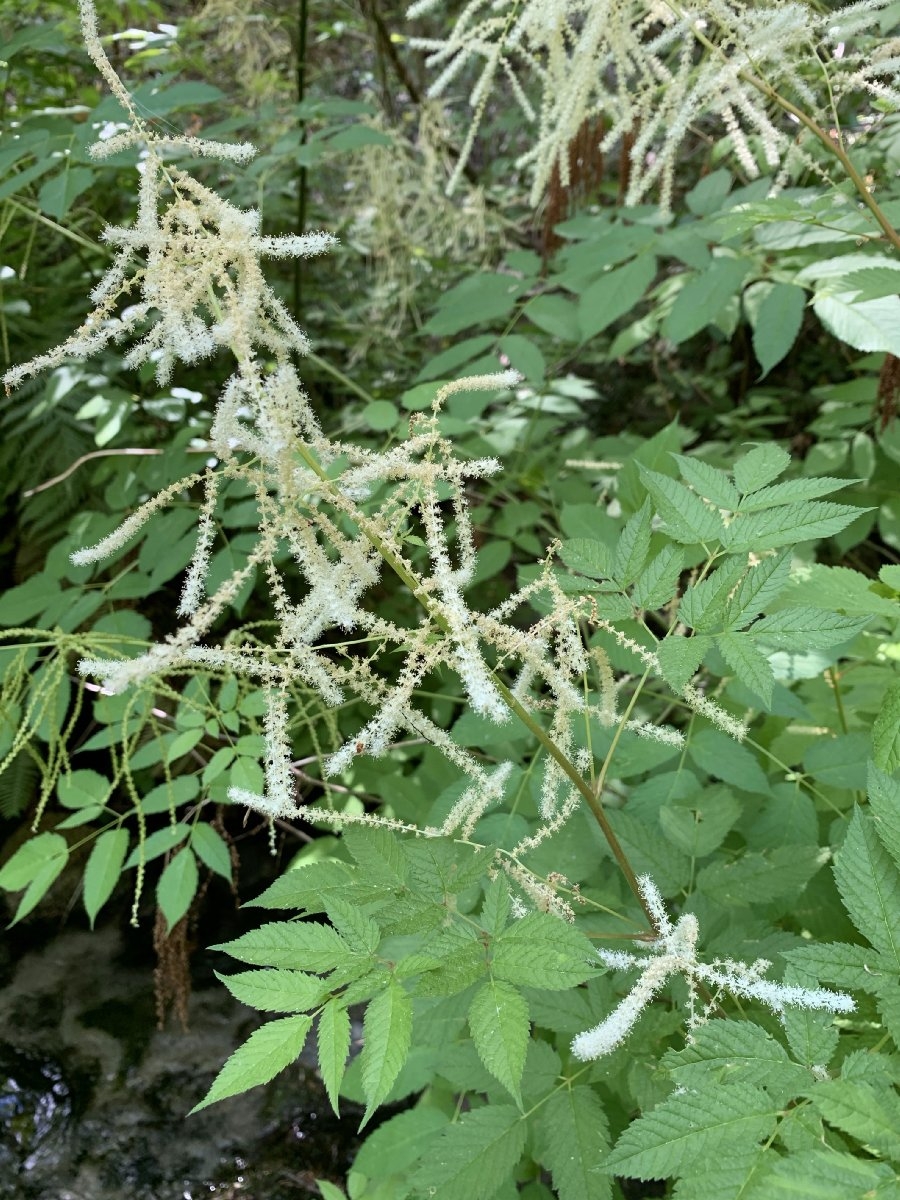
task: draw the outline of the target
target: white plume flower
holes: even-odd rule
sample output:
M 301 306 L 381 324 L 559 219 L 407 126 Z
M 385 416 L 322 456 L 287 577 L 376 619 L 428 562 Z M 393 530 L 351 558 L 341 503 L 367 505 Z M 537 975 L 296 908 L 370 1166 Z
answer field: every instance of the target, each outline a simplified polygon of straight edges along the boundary
M 707 965 L 698 958 L 699 923 L 693 914 L 685 913 L 673 924 L 666 911 L 662 897 L 649 875 L 638 878 L 640 891 L 654 924 L 656 937 L 652 942 L 639 942 L 642 953 L 598 950 L 598 955 L 609 968 L 618 971 L 637 968 L 641 971 L 638 980 L 612 1013 L 594 1028 L 578 1035 L 572 1042 L 572 1052 L 578 1059 L 590 1061 L 612 1052 L 627 1036 L 648 1004 L 669 979 L 680 973 L 688 982 L 688 1031 L 705 1023 L 718 996 L 725 991 L 741 999 L 757 1000 L 780 1016 L 789 1007 L 837 1013 L 853 1012 L 854 1000 L 846 993 L 774 983 L 761 977 L 771 963 L 762 959 L 750 964 L 729 959 L 718 959 Z M 703 984 L 713 991 L 713 999 L 699 1014 L 696 1009 L 698 984 Z

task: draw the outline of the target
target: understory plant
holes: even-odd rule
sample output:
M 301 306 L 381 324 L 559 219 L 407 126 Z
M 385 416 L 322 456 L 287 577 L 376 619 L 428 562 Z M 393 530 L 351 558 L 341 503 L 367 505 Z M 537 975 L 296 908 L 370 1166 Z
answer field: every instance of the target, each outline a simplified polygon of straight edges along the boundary
M 179 820 L 178 805 L 219 804 L 341 835 L 303 854 L 252 904 L 284 914 L 218 948 L 249 968 L 221 978 L 236 1000 L 273 1014 L 227 1061 L 197 1108 L 266 1083 L 298 1058 L 312 1030 L 327 1096 L 362 1102 L 364 1126 L 383 1104 L 405 1101 L 367 1140 L 345 1185 L 352 1200 L 622 1196 L 626 1180 L 668 1180 L 681 1200 L 795 1195 L 799 1180 L 815 1179 L 823 1198 L 897 1194 L 900 1060 L 900 691 L 893 677 L 900 624 L 900 567 L 867 573 L 814 560 L 817 546 L 848 533 L 877 506 L 832 499 L 858 477 L 802 472 L 784 447 L 764 441 L 728 455 L 689 450 L 690 434 L 674 422 L 647 441 L 605 445 L 619 457 L 574 457 L 566 464 L 588 502 L 562 503 L 556 536 L 496 584 L 480 556 L 491 525 L 514 520 L 489 435 L 467 456 L 456 445 L 466 419 L 540 403 L 521 373 L 504 365 L 408 391 L 408 421 L 390 421 L 381 446 L 332 435 L 305 393 L 298 369 L 308 338 L 263 274 L 261 259 L 319 257 L 335 243 L 329 232 L 266 236 L 258 211 L 239 208 L 187 167 L 192 158 L 243 165 L 254 148 L 158 131 L 144 119 L 105 53 L 91 0 L 79 0 L 85 45 L 124 115 L 91 149 L 101 159 L 139 148 L 140 180 L 136 221 L 104 231 L 114 259 L 91 293 L 93 311 L 61 345 L 5 373 L 7 387 L 127 342 L 126 366 L 151 366 L 164 386 L 177 370 L 224 352 L 232 358 L 196 468 L 143 497 L 127 518 L 71 555 L 75 570 L 98 571 L 193 496 L 199 511 L 173 633 L 132 655 L 112 635 L 56 639 L 55 672 L 76 652 L 79 675 L 109 703 L 125 757 L 141 753 L 147 722 L 189 702 L 165 752 L 164 780 L 149 810 L 120 755 L 107 788 L 73 770 L 65 748 L 41 763 L 44 801 L 84 791 L 79 814 L 28 840 L 0 870 L 1 886 L 24 893 L 18 916 L 31 910 L 66 864 L 72 826 L 97 830 L 85 877 L 85 903 L 92 921 L 125 866 L 168 853 L 158 900 L 172 926 L 195 894 L 198 860 L 228 876 L 222 841 Z M 474 3 L 436 54 L 453 60 L 434 89 L 439 94 L 475 49 L 489 58 L 472 100 L 478 114 L 499 70 L 528 104 L 510 57 L 520 49 L 554 97 L 573 61 L 570 83 L 639 102 L 667 101 L 634 144 L 633 202 L 660 177 L 664 208 L 671 198 L 678 136 L 699 110 L 720 113 L 745 168 L 757 135 L 768 159 L 802 164 L 766 108 L 797 109 L 756 71 L 788 76 L 801 100 L 816 100 L 796 65 L 795 45 L 835 43 L 802 4 L 762 10 L 716 2 L 705 16 L 677 5 L 499 5 L 473 32 Z M 254 719 L 261 778 L 247 780 L 226 756 L 184 795 L 168 768 L 207 737 L 239 737 L 243 719 Z M 26 641 L 10 677 L 21 717 L 8 754 L 25 752 L 44 715 L 43 692 L 28 689 L 36 635 L 14 628 Z M 537 197 L 559 150 L 594 111 L 578 92 L 565 118 L 546 107 L 533 156 Z M 252 515 L 252 530 L 230 570 L 218 570 L 224 515 L 236 496 Z M 892 102 L 897 57 L 883 55 L 875 68 L 850 55 L 851 85 Z M 233 629 L 226 622 L 255 576 L 271 606 L 266 620 Z M 844 37 L 869 26 L 889 5 L 868 1 L 831 15 Z M 834 151 L 886 239 L 899 240 L 838 141 Z M 669 118 L 673 137 L 652 164 L 648 148 Z M 170 823 L 147 838 L 144 817 L 166 812 Z M 610 33 L 610 49 L 594 53 L 579 40 Z M 362 1051 L 353 1054 L 353 1016 L 362 1012 Z M 117 809 L 111 793 L 121 783 L 135 803 Z M 638 115 L 625 107 L 617 135 Z M 326 1200 L 344 1193 L 322 1180 Z M 716 69 L 694 60 L 706 48 Z

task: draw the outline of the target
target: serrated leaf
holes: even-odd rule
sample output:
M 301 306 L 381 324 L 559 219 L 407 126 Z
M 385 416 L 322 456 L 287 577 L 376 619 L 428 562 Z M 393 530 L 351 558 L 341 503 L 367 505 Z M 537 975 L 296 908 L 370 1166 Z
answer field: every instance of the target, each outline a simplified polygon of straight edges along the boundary
M 258 898 L 246 902 L 246 906 L 255 906 L 274 909 L 297 909 L 315 913 L 324 911 L 331 896 L 345 897 L 353 882 L 352 870 L 345 864 L 335 861 L 310 863 L 288 871 L 277 879 Z
M 677 463 L 683 479 L 703 498 L 710 501 L 719 508 L 731 511 L 738 506 L 740 499 L 739 493 L 726 473 L 700 459 L 675 453 L 671 454 Z
M 485 885 L 485 897 L 481 912 L 480 920 L 483 928 L 495 937 L 505 929 L 509 919 L 511 908 L 511 899 L 508 882 L 503 874 L 499 874 Z
M 283 921 L 268 923 L 230 942 L 211 946 L 251 965 L 285 968 L 316 972 L 330 971 L 354 956 L 338 933 L 332 927 L 316 922 Z
M 144 843 L 133 848 L 124 865 L 126 870 L 136 866 L 141 861 L 148 862 L 176 848 L 190 835 L 190 827 L 182 823 L 177 823 L 155 831 L 147 837 Z
M 900 765 L 900 682 L 894 682 L 887 690 L 873 725 L 872 732 L 873 756 L 876 767 L 892 775 Z
M 74 809 L 105 804 L 110 795 L 113 786 L 107 778 L 92 770 L 82 769 L 61 776 L 57 784 L 57 798 L 64 807 Z
M 322 980 L 315 976 L 298 971 L 275 969 L 260 969 L 227 976 L 216 973 L 217 977 L 240 1002 L 266 1012 L 302 1012 L 315 1007 L 322 998 L 325 987 Z
M 416 996 L 450 996 L 464 990 L 486 973 L 485 949 L 480 940 L 472 936 L 469 931 L 450 929 L 439 939 L 429 944 L 429 957 L 437 958 L 439 965 L 433 969 L 429 966 L 424 968 L 428 972 L 418 982 L 415 988 Z
M 0 872 L 0 886 L 15 891 L 25 888 L 14 915 L 11 925 L 15 924 L 31 912 L 44 896 L 67 864 L 69 852 L 67 844 L 60 834 L 44 833 L 32 838 L 16 851 Z
M 760 698 L 766 708 L 771 707 L 774 684 L 774 673 L 771 665 L 767 658 L 759 649 L 747 633 L 727 632 L 716 636 L 716 644 L 727 664 L 734 673 L 736 678 L 752 692 Z
M 891 856 L 895 864 L 900 870 L 900 783 L 870 762 L 868 766 L 867 785 L 870 809 L 876 832 L 880 840 Z
M 821 501 L 804 501 L 779 506 L 752 513 L 738 513 L 725 532 L 724 541 L 730 552 L 752 551 L 757 553 L 810 540 L 818 540 L 833 536 L 869 509 Z
M 670 1072 L 680 1087 L 701 1089 L 711 1082 L 722 1084 L 738 1083 L 789 1091 L 791 1095 L 810 1084 L 811 1078 L 809 1070 L 791 1062 L 784 1047 L 760 1026 L 749 1020 L 714 1020 L 694 1031 L 691 1043 L 679 1051 L 669 1050 L 662 1058 L 661 1065 Z
M 577 1085 L 555 1091 L 541 1109 L 540 1128 L 541 1147 L 540 1161 L 551 1173 L 554 1187 L 560 1200 L 608 1200 L 611 1195 L 611 1180 L 597 1169 L 609 1149 L 609 1130 L 601 1099 L 590 1086 Z
M 743 496 L 740 507 L 741 513 L 750 513 L 791 503 L 812 500 L 842 489 L 861 480 L 822 476 L 800 477 L 757 489 L 752 494 Z
M 831 1061 L 838 1045 L 840 1033 L 831 1013 L 798 1008 L 787 1008 L 782 1014 L 782 1021 L 791 1051 L 797 1060 L 811 1068 L 825 1068 Z M 785 975 L 785 983 L 808 986 L 811 982 L 809 977 L 800 975 L 792 970 Z
M 475 850 L 468 846 L 455 844 L 449 840 L 428 838 L 404 843 L 404 849 L 410 868 L 410 885 L 425 895 L 431 895 L 436 891 L 456 895 L 471 885 L 480 884 L 493 857 L 493 848 L 485 847 Z M 488 725 L 492 724 L 485 718 L 478 718 Z
M 790 454 L 781 447 L 773 444 L 762 444 L 755 447 L 736 461 L 733 470 L 734 481 L 742 495 L 759 491 L 786 470 L 792 460 Z
M 873 1200 L 877 1197 L 890 1200 L 891 1192 L 882 1189 L 881 1184 L 890 1183 L 892 1173 L 886 1165 L 854 1157 L 830 1147 L 826 1150 L 803 1150 L 783 1158 L 771 1156 L 768 1169 L 749 1189 L 736 1194 L 743 1200 Z
M 722 626 L 737 588 L 747 571 L 747 565 L 742 557 L 727 559 L 705 579 L 699 581 L 688 588 L 683 595 L 679 609 L 679 617 L 688 625 L 699 632 L 718 632 Z
M 267 1083 L 298 1058 L 303 1049 L 312 1021 L 310 1016 L 293 1016 L 270 1021 L 252 1034 L 249 1039 L 230 1056 L 217 1076 L 203 1100 L 190 1111 L 194 1113 L 222 1099 L 244 1092 L 257 1085 Z
M 693 865 L 690 858 L 674 846 L 658 826 L 653 826 L 637 815 L 626 810 L 618 810 L 610 814 L 610 822 L 619 841 L 637 874 L 649 874 L 659 887 L 663 895 L 675 894 L 693 878 Z
M 817 846 L 792 846 L 775 847 L 765 854 L 747 852 L 735 861 L 717 861 L 699 871 L 697 877 L 697 888 L 719 904 L 738 907 L 798 895 L 822 865 L 822 856 Z
M 881 952 L 900 968 L 900 873 L 877 836 L 872 822 L 857 808 L 854 812 L 843 844 L 835 856 L 834 875 L 841 897 L 857 929 Z
M 793 606 L 764 617 L 749 627 L 748 634 L 766 644 L 792 650 L 802 647 L 806 650 L 829 649 L 853 638 L 869 623 L 869 617 L 848 617 L 807 606 Z
M 790 581 L 791 561 L 791 551 L 786 551 L 767 557 L 750 567 L 726 607 L 723 620 L 729 630 L 739 629 L 764 611 L 785 589 Z
M 219 832 L 206 822 L 201 821 L 194 825 L 191 837 L 191 846 L 199 859 L 209 868 L 230 882 L 232 877 L 232 869 L 231 856 L 227 845 Z
M 553 990 L 562 990 L 585 981 L 596 971 L 596 953 L 585 935 L 556 918 L 542 913 L 531 913 L 509 927 L 493 943 L 492 969 L 496 977 L 510 983 Z
M 805 1093 L 828 1123 L 849 1134 L 865 1145 L 891 1158 L 900 1158 L 900 1098 L 886 1087 L 877 1087 L 864 1082 L 839 1079 L 822 1082 Z
M 119 828 L 106 831 L 99 836 L 93 847 L 85 869 L 83 897 L 86 912 L 92 929 L 97 914 L 112 892 L 121 874 L 129 841 L 128 829 Z
M 849 988 L 859 987 L 868 988 L 867 979 L 875 981 L 876 977 L 871 969 L 876 957 L 870 949 L 849 943 L 814 943 L 783 953 L 786 961 L 797 966 L 802 972 L 811 974 L 819 981 Z
M 795 604 L 801 603 L 822 609 L 829 609 L 849 615 L 873 614 L 895 619 L 898 614 L 897 601 L 875 592 L 876 584 L 860 572 L 847 567 L 839 566 L 830 567 L 819 562 L 802 567 L 802 578 L 796 577 L 791 580 L 790 600 Z
M 693 492 L 683 484 L 660 473 L 649 469 L 638 463 L 641 478 L 652 498 L 670 536 L 676 541 L 686 544 L 704 543 L 722 541 L 725 531 L 721 516 L 716 509 L 709 507 Z
M 317 1033 L 317 1051 L 319 1067 L 329 1100 L 335 1113 L 339 1115 L 339 1090 L 349 1052 L 351 1028 L 349 1014 L 346 1007 L 336 998 L 332 998 L 325 1005 L 319 1015 Z
M 608 546 L 598 539 L 584 538 L 572 538 L 561 543 L 559 554 L 563 562 L 571 569 L 590 578 L 603 579 L 612 578 L 612 554 Z
M 368 1003 L 364 1019 L 364 1043 L 361 1059 L 362 1082 L 367 1105 L 361 1124 L 365 1125 L 388 1094 L 408 1055 L 412 1025 L 412 1009 L 409 996 L 401 985 L 391 978 L 387 988 Z
M 0 870 L 0 887 L 15 892 L 25 888 L 52 863 L 60 860 L 64 863 L 69 855 L 66 840 L 59 834 L 45 832 L 31 838 L 18 848 Z
M 412 1181 L 414 1188 L 425 1191 L 431 1200 L 489 1200 L 512 1175 L 524 1149 L 526 1137 L 526 1122 L 514 1106 L 491 1105 L 464 1113 L 459 1121 L 448 1127 L 432 1147 L 427 1160 L 414 1175 Z
M 752 340 L 754 351 L 762 369 L 760 379 L 787 355 L 794 343 L 800 330 L 808 293 L 802 288 L 792 283 L 775 283 L 763 299 L 755 315 Z
M 683 1176 L 678 1180 L 672 1193 L 672 1200 L 746 1200 L 749 1191 L 756 1181 L 768 1179 L 768 1169 L 770 1161 L 777 1158 L 774 1151 L 766 1144 L 759 1146 L 749 1146 L 727 1155 L 721 1155 L 714 1160 L 698 1164 L 694 1171 Z
M 507 1089 L 521 1106 L 520 1083 L 524 1067 L 530 1028 L 528 1006 L 520 992 L 508 983 L 491 977 L 476 993 L 469 1008 L 468 1019 L 473 1041 L 483 1064 Z
M 761 1089 L 745 1084 L 721 1086 L 711 1084 L 698 1091 L 670 1096 L 626 1128 L 601 1168 L 607 1173 L 648 1180 L 681 1174 L 701 1160 L 714 1160 L 716 1156 L 737 1153 L 772 1135 L 776 1126 L 779 1108 Z
M 709 639 L 701 636 L 691 638 L 675 635 L 671 635 L 658 645 L 657 653 L 663 678 L 674 691 L 680 693 L 697 671 L 710 644 Z
M 804 769 L 813 778 L 830 786 L 863 790 L 866 785 L 866 758 L 871 744 L 869 735 L 860 732 L 827 737 L 821 737 L 811 744 L 804 753 L 802 760 Z
M 632 593 L 633 604 L 643 609 L 652 610 L 660 608 L 671 601 L 677 592 L 678 579 L 683 568 L 684 556 L 679 547 L 669 544 L 653 557 L 635 581 Z
M 632 583 L 643 567 L 649 552 L 652 520 L 652 510 L 649 499 L 645 499 L 640 508 L 628 519 L 623 528 L 617 544 L 614 558 L 612 578 L 623 588 Z
M 741 807 L 733 797 L 726 795 L 719 798 L 718 804 L 707 806 L 703 812 L 676 805 L 663 805 L 659 811 L 660 828 L 675 847 L 692 858 L 703 858 L 717 848 L 740 815 Z
M 169 931 L 178 923 L 186 913 L 196 893 L 199 880 L 199 875 L 194 854 L 188 847 L 178 851 L 166 866 L 158 882 L 156 892 L 158 904 L 166 919 Z
M 358 907 L 342 897 L 334 895 L 328 899 L 326 911 L 329 918 L 353 953 L 363 955 L 374 954 L 381 939 L 381 933 L 376 922 Z
M 900 290 L 900 279 L 897 264 L 866 267 L 852 271 L 842 277 L 842 285 L 849 291 L 855 292 L 858 300 L 878 299 L 884 296 L 897 295 Z
M 425 1154 L 441 1130 L 448 1126 L 449 1118 L 437 1108 L 420 1106 L 391 1117 L 377 1128 L 366 1140 L 354 1159 L 353 1170 L 373 1181 L 382 1182 L 398 1175 L 405 1180 L 410 1167 Z
M 348 825 L 342 835 L 342 840 L 369 881 L 391 889 L 403 887 L 406 875 L 406 867 L 400 843 L 397 838 L 386 829 Z

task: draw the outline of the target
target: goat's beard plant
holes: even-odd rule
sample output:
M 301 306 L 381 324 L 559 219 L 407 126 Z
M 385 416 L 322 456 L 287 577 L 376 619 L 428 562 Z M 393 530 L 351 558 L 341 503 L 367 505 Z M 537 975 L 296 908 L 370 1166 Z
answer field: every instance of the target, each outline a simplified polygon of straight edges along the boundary
M 886 42 L 875 55 L 853 49 L 854 38 L 890 19 L 891 0 L 866 0 L 823 12 L 806 3 L 748 3 L 744 0 L 520 0 L 474 0 L 465 7 L 447 38 L 416 37 L 414 44 L 428 52 L 428 64 L 437 70 L 428 95 L 443 96 L 471 61 L 484 61 L 468 99 L 473 117 L 449 188 L 460 180 L 493 89 L 504 80 L 527 122 L 535 125 L 535 138 L 516 165 L 532 168 L 532 203 L 539 203 L 556 167 L 564 187 L 569 185 L 569 148 L 586 122 L 602 122 L 597 151 L 602 154 L 630 135 L 627 205 L 637 205 L 658 185 L 663 210 L 670 208 L 678 152 L 697 118 L 714 116 L 720 121 L 734 154 L 748 178 L 759 176 L 761 160 L 785 182 L 796 169 L 821 169 L 797 135 L 799 128 L 821 141 L 832 138 L 807 115 L 826 111 L 840 137 L 839 103 L 853 93 L 895 108 L 899 102 L 897 42 Z M 416 0 L 407 15 L 417 19 L 440 7 L 437 0 Z M 530 97 L 532 81 L 538 81 L 540 96 L 536 112 Z M 778 117 L 786 112 L 793 118 L 785 129 Z
M 648 674 L 662 674 L 656 654 L 623 635 L 598 615 L 591 598 L 563 593 L 547 558 L 534 581 L 487 613 L 470 608 L 465 597 L 477 561 L 466 491 L 470 483 L 502 469 L 495 459 L 461 460 L 441 430 L 441 403 L 454 391 L 511 389 L 518 383 L 513 371 L 460 380 L 439 389 L 431 413 L 413 417 L 406 441 L 380 452 L 329 439 L 311 409 L 292 360 L 308 348 L 305 336 L 263 279 L 259 257 L 319 255 L 334 241 L 328 233 L 276 238 L 260 234 L 258 213 L 241 211 L 192 177 L 173 159 L 190 153 L 244 162 L 253 150 L 186 137 L 161 137 L 146 129 L 101 47 L 91 0 L 80 0 L 83 31 L 91 57 L 128 114 L 129 130 L 93 147 L 99 157 L 132 145 L 144 146 L 136 225 L 105 231 L 118 255 L 92 294 L 96 307 L 79 331 L 56 349 L 7 373 L 6 384 L 146 329 L 125 362 L 153 361 L 163 382 L 178 362 L 193 363 L 223 348 L 234 355 L 237 368 L 222 389 L 208 443 L 216 465 L 179 481 L 141 505 L 113 534 L 73 556 L 78 564 L 96 563 L 123 546 L 157 510 L 192 486 L 204 486 L 196 549 L 183 585 L 179 631 L 138 659 L 82 662 L 79 669 L 115 693 L 156 674 L 203 665 L 261 680 L 267 699 L 265 795 L 232 788 L 231 800 L 274 818 L 341 824 L 356 822 L 399 834 L 471 842 L 484 812 L 502 802 L 512 763 L 485 765 L 417 706 L 416 689 L 441 666 L 456 673 L 471 709 L 495 722 L 522 722 L 543 752 L 539 826 L 510 849 L 487 854 L 483 870 L 492 877 L 505 872 L 515 893 L 514 914 L 536 909 L 571 923 L 575 916 L 554 875 L 547 879 L 528 869 L 528 855 L 560 831 L 580 803 L 588 804 L 649 923 L 638 955 L 620 952 L 593 960 L 612 968 L 643 968 L 636 986 L 614 1015 L 572 1043 L 575 1056 L 593 1059 L 618 1045 L 657 990 L 675 973 L 687 977 L 692 997 L 707 985 L 761 1002 L 779 1014 L 789 1005 L 847 1013 L 853 1002 L 844 994 L 762 981 L 765 963 L 699 962 L 697 918 L 685 913 L 673 925 L 652 879 L 636 877 L 599 801 L 608 761 L 597 779 L 591 754 L 576 748 L 575 723 L 590 721 L 678 745 L 681 733 L 630 718 L 640 684 L 622 716 L 617 710 L 618 684 L 604 652 L 585 644 L 583 629 L 594 622 L 639 656 Z M 327 776 L 341 775 L 360 755 L 383 756 L 397 736 L 408 730 L 444 754 L 468 783 L 439 826 L 411 825 L 380 815 L 336 811 L 326 802 L 310 805 L 299 802 L 291 768 L 289 688 L 299 678 L 331 707 L 353 696 L 376 710 L 323 764 Z M 246 564 L 208 596 L 203 589 L 215 533 L 213 514 L 221 482 L 238 478 L 251 488 L 259 511 L 259 537 Z M 223 648 L 208 642 L 212 627 L 256 566 L 265 574 L 279 629 L 273 644 Z M 406 589 L 420 607 L 419 623 L 406 627 L 375 613 L 369 597 L 376 584 Z M 688 683 L 682 690 L 683 703 L 740 740 L 745 725 Z M 364 636 L 381 648 L 369 658 L 342 657 L 321 643 L 335 629 Z M 285 546 L 306 589 L 293 597 L 276 560 Z M 427 548 L 428 564 L 418 565 L 407 553 L 407 536 L 415 531 Z M 526 628 L 521 610 L 536 599 L 545 614 Z M 698 1016 L 692 1002 L 692 1028 L 711 1014 L 711 1001 Z M 133 292 L 141 295 L 119 316 L 116 306 Z M 593 694 L 585 684 L 591 675 L 600 682 Z

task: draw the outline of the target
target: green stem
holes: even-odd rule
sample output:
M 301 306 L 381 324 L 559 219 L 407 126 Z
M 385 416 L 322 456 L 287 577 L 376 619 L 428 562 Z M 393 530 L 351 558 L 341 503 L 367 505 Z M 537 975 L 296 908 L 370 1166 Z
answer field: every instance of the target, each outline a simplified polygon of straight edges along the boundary
M 862 199 L 894 248 L 900 253 L 900 235 L 893 227 L 872 195 L 863 178 L 855 167 L 840 141 L 833 138 L 812 118 L 784 97 L 765 81 L 754 76 L 749 72 L 743 71 L 739 74 L 745 81 L 765 95 L 784 110 L 797 118 L 839 161 Z
M 310 351 L 304 356 L 318 367 L 336 379 L 361 398 L 369 403 L 374 402 L 374 397 L 367 391 L 354 382 L 350 377 L 345 374 L 327 360 Z

